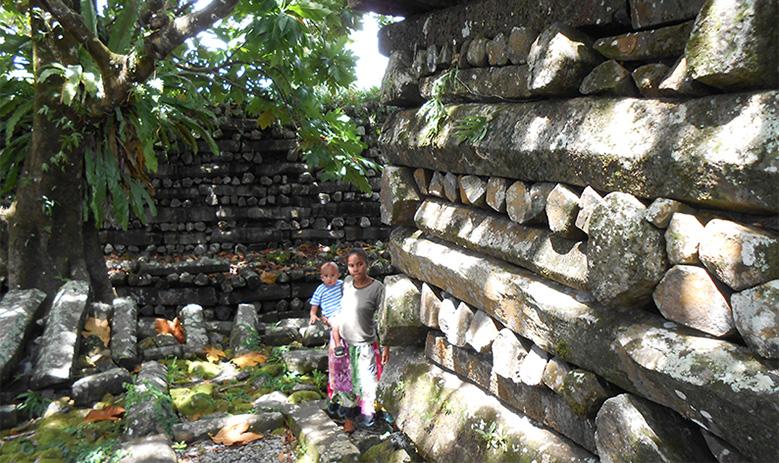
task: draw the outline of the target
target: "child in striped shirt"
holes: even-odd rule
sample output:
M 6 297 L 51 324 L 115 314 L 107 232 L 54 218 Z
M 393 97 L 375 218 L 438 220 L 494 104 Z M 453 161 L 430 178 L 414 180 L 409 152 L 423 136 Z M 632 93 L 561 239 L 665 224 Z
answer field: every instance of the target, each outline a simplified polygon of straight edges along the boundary
M 331 331 L 335 347 L 334 352 L 335 357 L 339 358 L 345 356 L 345 349 L 342 344 L 339 332 L 338 324 L 334 318 L 341 312 L 341 299 L 343 291 L 343 282 L 339 277 L 339 271 L 337 265 L 333 262 L 326 262 L 320 269 L 320 275 L 323 283 L 316 288 L 311 298 L 310 324 L 314 324 L 318 318 L 317 313 L 320 308 L 322 312 L 322 321 L 331 327 Z

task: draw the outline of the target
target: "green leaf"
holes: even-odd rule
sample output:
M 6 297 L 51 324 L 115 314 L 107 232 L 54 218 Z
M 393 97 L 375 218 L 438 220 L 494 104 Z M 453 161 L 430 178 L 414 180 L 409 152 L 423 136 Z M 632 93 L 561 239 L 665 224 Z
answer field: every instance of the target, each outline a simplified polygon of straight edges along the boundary
M 81 10 L 81 14 L 83 18 L 85 26 L 94 34 L 97 34 L 97 15 L 95 10 L 95 6 L 92 0 L 80 0 Z
M 26 100 L 17 106 L 15 110 L 8 120 L 5 125 L 6 137 L 5 143 L 10 144 L 17 124 L 24 116 L 31 116 L 34 102 L 33 100 Z
M 125 0 L 120 2 L 122 6 L 121 10 L 118 15 L 111 30 L 108 46 L 111 51 L 124 54 L 129 51 L 133 38 L 132 30 L 135 26 L 138 15 L 137 11 L 135 7 L 135 2 L 130 0 Z

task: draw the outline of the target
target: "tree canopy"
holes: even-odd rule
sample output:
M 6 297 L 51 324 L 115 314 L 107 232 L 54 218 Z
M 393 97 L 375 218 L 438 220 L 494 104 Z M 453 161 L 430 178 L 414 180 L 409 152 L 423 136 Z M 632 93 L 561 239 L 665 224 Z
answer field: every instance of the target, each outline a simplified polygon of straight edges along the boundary
M 35 85 L 55 81 L 49 100 L 65 108 L 53 123 L 68 129 L 60 141 L 63 148 L 44 164 L 44 172 L 56 166 L 69 149 L 84 150 L 86 189 L 85 198 L 88 209 L 101 224 L 108 203 L 120 223 L 127 224 L 129 209 L 145 220 L 144 205 L 154 208 L 147 187 L 147 170 L 156 171 L 158 154 L 175 142 L 187 143 L 197 149 L 197 139 L 205 140 L 216 151 L 211 135 L 214 117 L 207 107 L 226 102 L 238 103 L 264 128 L 275 122 L 294 125 L 306 162 L 330 174 L 356 183 L 363 190 L 369 189 L 364 173 L 375 166 L 358 155 L 364 147 L 347 117 L 335 109 L 324 111 L 320 99 L 325 92 L 336 92 L 354 82 L 354 56 L 346 47 L 349 32 L 359 25 L 359 17 L 337 0 L 233 0 L 204 2 L 109 0 L 100 6 L 92 0 L 73 1 L 5 2 L 0 17 L 0 128 L 2 139 L 0 172 L 4 194 L 19 184 L 21 164 L 30 150 Z M 32 54 L 33 30 L 37 21 L 43 27 L 35 32 L 54 42 L 52 56 L 36 71 Z M 48 103 L 37 111 L 53 111 Z
M 169 146 L 180 143 L 217 150 L 212 138 L 215 116 L 208 108 L 223 103 L 238 103 L 262 128 L 278 123 L 294 128 L 304 160 L 333 178 L 348 180 L 368 192 L 367 171 L 378 167 L 359 155 L 365 147 L 348 117 L 337 109 L 326 109 L 321 98 L 353 83 L 355 58 L 346 48 L 349 32 L 358 26 L 360 17 L 345 6 L 346 0 L 150 0 L 142 2 L 138 0 L 4 0 L 0 16 L 0 196 L 13 192 L 13 203 L 3 216 L 8 224 L 8 267 L 10 288 L 37 287 L 52 295 L 63 279 L 88 279 L 103 300 L 112 297 L 96 230 L 110 214 L 126 228 L 132 212 L 144 222 L 148 211 L 155 213 L 149 177 Z

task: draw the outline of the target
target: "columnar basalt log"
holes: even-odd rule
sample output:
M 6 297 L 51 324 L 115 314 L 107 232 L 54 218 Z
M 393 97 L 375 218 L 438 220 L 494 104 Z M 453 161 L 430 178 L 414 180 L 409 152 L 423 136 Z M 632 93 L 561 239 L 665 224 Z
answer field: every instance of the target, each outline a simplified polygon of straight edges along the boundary
M 462 145 L 452 131 L 461 118 L 493 111 L 487 104 L 449 107 L 450 117 L 440 131 L 433 132 L 433 123 L 413 110 L 398 111 L 388 118 L 380 138 L 383 156 L 389 163 L 463 174 L 517 178 L 527 181 L 561 182 L 604 191 L 621 191 L 648 198 L 664 197 L 731 209 L 778 212 L 779 192 L 775 187 L 777 178 L 772 159 L 773 127 L 779 126 L 779 92 L 721 95 L 680 102 L 618 98 L 580 98 L 569 100 L 507 104 L 495 111 L 486 135 L 475 147 Z
M 728 441 L 749 457 L 760 460 L 779 458 L 773 427 L 777 414 L 774 399 L 779 392 L 779 372 L 745 348 L 728 342 L 693 335 L 681 330 L 666 327 L 667 322 L 656 315 L 623 308 L 606 308 L 594 302 L 588 293 L 573 290 L 496 259 L 482 256 L 455 246 L 423 237 L 421 232 L 400 229 L 394 232 L 391 241 L 393 263 L 407 274 L 440 287 L 473 306 L 484 310 L 513 331 L 528 338 L 547 351 L 599 375 L 618 386 L 669 407 Z

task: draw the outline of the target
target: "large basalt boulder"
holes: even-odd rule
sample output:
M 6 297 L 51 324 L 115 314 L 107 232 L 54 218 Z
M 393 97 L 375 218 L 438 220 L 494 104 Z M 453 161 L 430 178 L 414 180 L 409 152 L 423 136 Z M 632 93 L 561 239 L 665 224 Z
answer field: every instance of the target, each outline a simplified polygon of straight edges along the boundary
M 706 0 L 667 1 L 663 0 L 629 0 L 629 12 L 632 24 L 634 29 L 645 29 L 652 26 L 677 23 L 681 21 L 695 18 Z
M 662 278 L 668 266 L 662 233 L 644 219 L 646 207 L 633 196 L 622 193 L 609 193 L 593 212 L 589 228 L 588 264 L 589 272 L 589 287 L 599 302 L 608 305 L 644 305 L 649 302 L 655 286 Z
M 493 360 L 493 371 L 498 375 L 516 382 L 520 382 L 520 368 L 525 357 L 532 346 L 523 344 L 514 332 L 507 328 L 501 329 L 493 342 L 492 354 Z
M 22 355 L 25 341 L 33 326 L 36 314 L 46 296 L 44 292 L 36 289 L 30 290 L 12 290 L 5 294 L 0 302 L 0 344 L 0 380 L 5 380 L 15 368 L 17 362 Z
M 420 297 L 420 310 L 419 317 L 422 324 L 430 328 L 437 329 L 439 328 L 439 313 L 442 302 L 431 287 L 427 283 L 423 283 L 422 285 Z
M 528 68 L 525 64 L 516 66 L 507 66 L 483 68 L 461 69 L 457 71 L 457 78 L 453 79 L 447 74 L 421 79 L 420 86 L 420 91 L 423 97 L 428 100 L 434 98 L 434 92 L 444 103 L 457 103 L 514 100 L 530 98 L 531 94 L 527 86 L 527 76 Z M 444 85 L 442 79 L 447 79 Z
M 424 101 L 419 92 L 419 83 L 417 78 L 414 74 L 411 67 L 413 59 L 411 53 L 407 51 L 395 50 L 389 56 L 390 58 L 381 85 L 381 100 L 382 104 L 397 106 L 417 106 Z
M 377 315 L 377 327 L 380 341 L 384 345 L 420 345 L 424 340 L 424 335 L 427 329 L 420 320 L 421 293 L 419 285 L 403 274 L 386 276 L 384 280 L 385 296 Z
M 395 419 L 397 426 L 413 440 L 420 452 L 433 461 L 518 461 L 535 459 L 549 462 L 582 461 L 596 458 L 592 454 L 556 433 L 502 405 L 498 399 L 476 386 L 427 362 L 420 348 L 393 349 L 391 362 L 386 365 L 379 387 L 379 399 Z M 494 438 L 487 438 L 490 427 L 496 433 Z
M 631 394 L 622 394 L 606 401 L 601 408 L 596 418 L 596 439 L 599 455 L 603 461 L 627 463 L 641 461 L 671 462 L 692 461 L 701 462 L 714 460 L 696 425 L 686 421 L 671 411 L 651 402 Z
M 574 369 L 567 372 L 559 389 L 559 393 L 569 405 L 577 415 L 594 419 L 601 406 L 607 399 L 613 395 L 611 386 L 605 381 L 593 373 L 585 370 L 578 369 Z
M 564 360 L 599 375 L 619 387 L 671 408 L 690 420 L 702 423 L 712 432 L 736 447 L 748 457 L 760 461 L 779 460 L 774 430 L 777 410 L 764 404 L 773 402 L 779 391 L 779 376 L 774 365 L 758 357 L 745 347 L 722 340 L 695 335 L 653 313 L 622 307 L 606 307 L 594 301 L 589 293 L 570 289 L 500 260 L 484 256 L 432 238 L 425 238 L 420 231 L 396 229 L 390 239 L 393 265 L 412 277 L 428 282 L 485 311 L 504 326 Z
M 244 354 L 250 352 L 249 344 L 253 336 L 258 336 L 258 319 L 256 310 L 254 305 L 244 303 L 238 305 L 232 328 L 230 333 L 229 342 L 230 347 L 236 355 Z
M 610 60 L 596 66 L 583 80 L 579 89 L 580 92 L 585 95 L 597 94 L 615 96 L 635 97 L 639 94 L 633 80 L 631 72 L 614 60 Z
M 703 237 L 704 228 L 700 221 L 693 214 L 678 213 L 674 213 L 664 235 L 669 262 L 672 264 L 698 264 L 700 261 L 698 257 L 698 248 L 702 235 Z
M 413 170 L 405 167 L 385 166 L 382 175 L 380 196 L 381 204 L 380 208 L 382 223 L 392 226 L 402 225 L 413 226 L 414 214 L 422 199 L 416 187 Z
M 62 286 L 55 297 L 46 324 L 42 338 L 42 342 L 31 381 L 31 387 L 38 389 L 69 381 L 78 355 L 80 332 L 87 314 L 88 300 L 90 296 L 89 284 L 84 281 L 69 281 Z
M 707 223 L 699 245 L 699 258 L 703 265 L 720 280 L 736 291 L 745 289 L 775 279 L 779 278 L 779 237 L 773 233 L 753 227 L 721 219 L 714 219 Z
M 636 61 L 640 60 L 647 61 L 679 57 L 684 52 L 685 46 L 693 25 L 692 21 L 680 24 L 647 31 L 633 32 L 618 36 L 605 37 L 597 40 L 593 46 L 597 51 L 609 59 L 621 61 Z
M 561 96 L 578 94 L 583 78 L 602 60 L 592 48 L 592 42 L 590 38 L 573 28 L 563 24 L 557 23 L 544 30 L 538 37 L 532 46 L 528 58 L 528 88 L 533 95 Z
M 203 307 L 197 304 L 188 304 L 181 309 L 180 314 L 181 321 L 184 329 L 185 339 L 184 351 L 188 354 L 197 354 L 203 352 L 208 342 L 208 338 L 205 326 L 205 320 Z
M 723 292 L 717 285 L 711 276 L 704 268 L 690 265 L 676 265 L 669 270 L 657 286 L 653 294 L 653 298 L 659 311 L 668 319 L 718 337 L 728 336 L 736 331 L 732 312 L 728 299 L 728 292 Z
M 433 122 L 413 110 L 400 110 L 389 116 L 380 135 L 381 155 L 387 163 L 441 171 L 519 179 L 528 182 L 561 182 L 583 187 L 588 185 L 598 191 L 620 191 L 644 198 L 666 198 L 745 212 L 779 212 L 779 194 L 774 153 L 774 131 L 759 129 L 779 125 L 779 92 L 719 95 L 676 102 L 658 100 L 592 97 L 563 100 L 503 104 L 499 112 L 491 105 L 477 104 L 446 107 L 450 116 L 437 133 L 433 131 Z M 476 147 L 463 144 L 455 134 L 455 128 L 466 117 L 491 113 L 492 117 L 487 133 Z M 646 133 L 662 133 L 662 137 L 647 137 Z
M 736 327 L 749 347 L 762 356 L 768 358 L 779 358 L 779 280 L 774 280 L 750 289 L 731 295 L 731 301 Z
M 775 0 L 708 0 L 703 6 L 686 47 L 685 52 L 690 76 L 702 83 L 716 87 L 722 90 L 767 89 L 776 88 L 779 83 L 779 7 Z
M 138 350 L 138 308 L 136 302 L 130 298 L 118 298 L 113 301 L 113 312 L 114 314 L 111 325 L 111 334 L 110 345 L 112 357 L 115 363 L 129 370 L 133 370 L 141 359 Z

